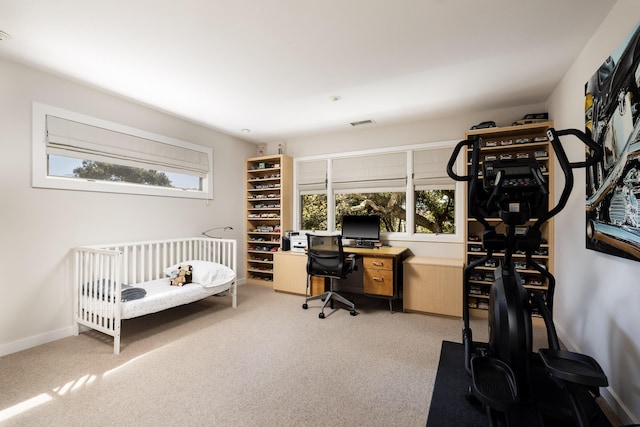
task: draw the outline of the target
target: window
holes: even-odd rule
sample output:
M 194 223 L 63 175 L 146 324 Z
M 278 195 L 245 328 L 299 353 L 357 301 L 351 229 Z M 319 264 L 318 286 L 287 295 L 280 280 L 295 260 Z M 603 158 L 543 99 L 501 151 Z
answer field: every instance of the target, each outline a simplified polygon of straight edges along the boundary
M 455 223 L 464 219 L 459 211 L 463 203 L 456 203 L 456 197 L 461 197 L 464 191 L 456 191 L 456 187 L 461 186 L 446 175 L 446 166 L 454 146 L 449 142 L 411 147 L 394 151 L 353 153 L 320 159 L 296 159 L 298 200 L 299 206 L 297 221 L 301 230 L 340 230 L 342 215 L 379 215 L 381 219 L 381 232 L 393 239 L 430 240 L 458 240 L 462 238 L 455 231 L 463 229 Z M 316 185 L 310 190 L 310 176 L 316 174 Z
M 446 165 L 452 153 L 452 148 L 413 150 L 413 177 L 415 209 L 414 216 L 414 232 L 422 234 L 455 234 L 455 183 L 446 173 Z
M 420 234 L 451 234 L 455 233 L 455 190 L 415 190 L 414 194 L 415 204 L 415 225 L 414 232 Z
M 326 194 L 304 194 L 300 196 L 300 205 L 302 222 L 300 228 L 304 230 L 328 230 L 327 219 L 328 214 L 327 209 L 327 195 Z
M 327 160 L 314 160 L 316 161 L 299 162 L 297 165 L 296 173 L 299 196 L 299 201 L 301 224 L 300 228 L 306 230 L 328 230 L 327 220 L 328 216 L 327 207 Z
M 33 103 L 33 186 L 37 187 L 180 197 L 212 199 L 212 149 L 135 129 L 41 104 Z
M 368 215 L 375 214 L 381 217 L 381 232 L 404 232 L 406 225 L 406 193 L 408 172 L 407 167 L 407 152 L 390 152 L 368 155 L 359 155 L 333 159 L 332 180 L 332 186 L 334 193 L 336 229 L 340 229 L 342 215 Z
M 202 191 L 202 178 L 182 173 L 177 173 L 126 166 L 96 161 L 86 160 L 48 154 L 48 175 L 54 177 L 64 177 L 113 182 L 150 185 L 162 187 Z

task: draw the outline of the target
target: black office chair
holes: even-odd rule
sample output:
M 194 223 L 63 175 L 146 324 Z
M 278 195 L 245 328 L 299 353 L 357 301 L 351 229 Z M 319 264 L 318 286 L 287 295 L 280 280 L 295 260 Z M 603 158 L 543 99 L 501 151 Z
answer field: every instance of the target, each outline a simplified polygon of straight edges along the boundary
M 305 302 L 301 307 L 307 310 L 309 301 L 319 299 L 324 301 L 318 318 L 325 319 L 324 308 L 330 303 L 332 309 L 334 300 L 338 301 L 350 308 L 350 313 L 353 317 L 357 314 L 354 303 L 348 300 L 334 291 L 334 284 L 336 280 L 346 278 L 346 275 L 357 269 L 356 264 L 356 256 L 352 254 L 347 256 L 344 255 L 341 235 L 315 235 L 307 233 L 307 282 L 305 294 Z M 311 279 L 313 276 L 318 277 L 330 278 L 330 290 L 319 295 L 311 296 L 309 294 Z

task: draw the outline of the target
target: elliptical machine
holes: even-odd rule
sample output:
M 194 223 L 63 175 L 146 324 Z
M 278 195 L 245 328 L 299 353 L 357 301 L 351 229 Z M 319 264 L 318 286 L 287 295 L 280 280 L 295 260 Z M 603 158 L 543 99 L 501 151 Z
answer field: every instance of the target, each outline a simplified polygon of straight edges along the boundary
M 548 186 L 537 160 L 528 158 L 480 162 L 481 138 L 475 135 L 457 144 L 447 166 L 447 174 L 456 181 L 468 181 L 469 213 L 483 226 L 482 243 L 486 255 L 471 262 L 464 268 L 463 291 L 463 329 L 462 334 L 465 356 L 465 369 L 471 377 L 470 397 L 485 407 L 490 426 L 611 426 L 595 401 L 601 387 L 608 386 L 608 380 L 598 363 L 589 356 L 561 350 L 552 317 L 555 277 L 533 259 L 534 252 L 540 249 L 542 241 L 541 226 L 565 207 L 573 186 L 573 169 L 595 165 L 603 157 L 602 149 L 582 132 L 574 129 L 558 130 L 549 128 L 547 135 L 564 176 L 564 186 L 557 205 L 550 210 L 548 204 Z M 493 254 L 498 251 L 504 253 L 503 262 L 495 270 L 490 292 L 488 321 L 489 331 L 489 343 L 473 342 L 468 301 L 470 275 L 474 268 L 491 259 Z M 513 261 L 515 251 L 525 252 L 527 264 L 547 278 L 547 293 L 525 289 Z M 590 157 L 584 162 L 569 162 L 558 137 L 573 134 L 589 148 Z M 549 348 L 532 352 L 532 313 L 535 309 L 544 319 Z M 470 147 L 472 155 L 470 173 L 464 176 L 457 175 L 452 169 L 462 147 Z M 486 218 L 500 218 L 504 225 L 506 233 L 498 233 Z

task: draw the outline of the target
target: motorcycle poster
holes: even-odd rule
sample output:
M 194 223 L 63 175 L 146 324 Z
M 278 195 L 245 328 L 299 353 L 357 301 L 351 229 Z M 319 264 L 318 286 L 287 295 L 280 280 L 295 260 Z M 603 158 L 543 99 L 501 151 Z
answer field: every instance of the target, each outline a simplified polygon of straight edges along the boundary
M 600 66 L 585 85 L 585 131 L 604 151 L 604 159 L 586 170 L 586 248 L 634 260 L 640 261 L 640 208 L 637 203 L 640 192 L 640 88 L 640 23 Z

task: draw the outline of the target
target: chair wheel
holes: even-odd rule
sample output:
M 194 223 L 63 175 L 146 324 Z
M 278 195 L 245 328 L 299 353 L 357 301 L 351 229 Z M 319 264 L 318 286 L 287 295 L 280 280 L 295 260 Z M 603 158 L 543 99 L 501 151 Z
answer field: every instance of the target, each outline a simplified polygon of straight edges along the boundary
M 357 314 L 358 313 L 354 310 L 351 310 L 350 313 L 351 316 L 356 316 Z
M 308 310 L 308 305 L 309 304 L 306 303 L 302 304 L 302 308 L 306 310 L 307 308 Z
M 321 319 L 324 319 L 325 317 L 324 313 L 320 312 L 318 317 Z

